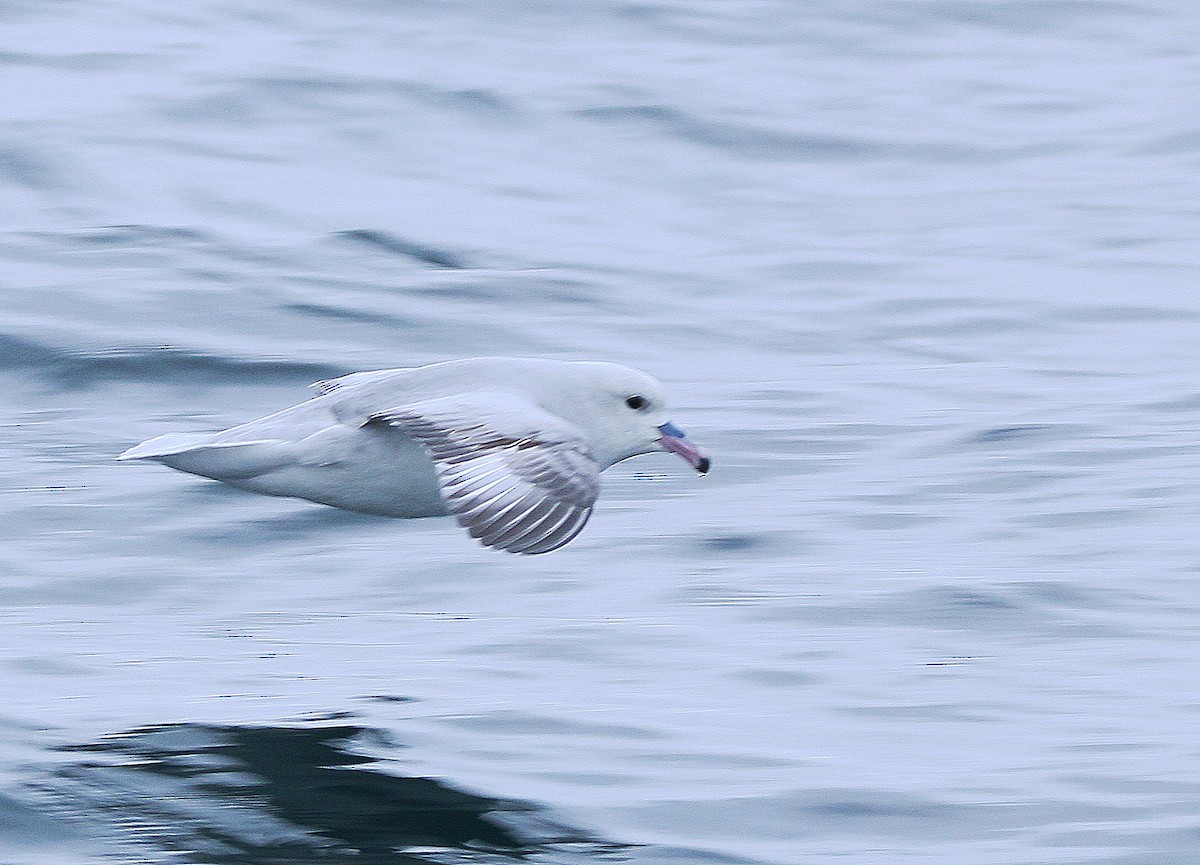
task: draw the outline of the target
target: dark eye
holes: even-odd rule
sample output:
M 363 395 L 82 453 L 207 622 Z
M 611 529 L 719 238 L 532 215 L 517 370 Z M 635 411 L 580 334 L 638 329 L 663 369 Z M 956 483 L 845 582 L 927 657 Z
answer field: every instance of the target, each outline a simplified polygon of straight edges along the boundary
M 630 409 L 639 410 L 643 408 L 648 404 L 646 398 L 640 395 L 632 395 L 625 399 L 625 403 Z

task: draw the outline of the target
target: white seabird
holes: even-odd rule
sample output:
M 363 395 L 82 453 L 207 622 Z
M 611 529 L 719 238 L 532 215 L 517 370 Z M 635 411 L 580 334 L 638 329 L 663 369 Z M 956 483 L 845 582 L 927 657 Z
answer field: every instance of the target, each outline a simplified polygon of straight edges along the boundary
M 163 434 L 123 452 L 118 460 L 147 459 L 257 493 L 301 498 L 353 511 L 404 518 L 451 515 L 484 545 L 516 553 L 539 554 L 562 547 L 584 528 L 597 498 L 600 471 L 631 456 L 664 450 L 678 454 L 703 475 L 711 461 L 668 420 L 662 384 L 642 371 L 610 363 L 508 358 L 472 358 L 413 368 L 360 372 L 314 384 L 319 396 L 280 412 L 210 435 Z

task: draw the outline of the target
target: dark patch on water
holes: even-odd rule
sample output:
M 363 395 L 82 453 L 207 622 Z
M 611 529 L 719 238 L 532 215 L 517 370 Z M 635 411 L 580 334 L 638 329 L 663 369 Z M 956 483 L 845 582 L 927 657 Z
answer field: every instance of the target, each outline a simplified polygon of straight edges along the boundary
M 1012 588 L 1038 604 L 1046 604 L 1071 609 L 1108 609 L 1113 607 L 1112 589 L 1108 589 L 1102 592 L 1061 580 L 1036 580 L 1011 584 Z M 1130 596 L 1126 593 L 1122 593 L 1120 600 L 1127 601 Z
M 914 797 L 895 794 L 890 795 L 877 792 L 835 791 L 828 799 L 823 800 L 809 794 L 799 803 L 801 808 L 816 817 L 837 821 L 864 821 L 882 818 L 896 818 L 926 820 L 940 817 L 951 809 L 943 804 L 924 801 Z
M 1013 441 L 1034 438 L 1052 429 L 1050 425 L 1028 424 L 992 428 L 977 433 L 969 437 L 968 443 L 988 444 L 1007 443 Z
M 732 151 L 742 156 L 763 159 L 815 159 L 855 160 L 878 154 L 881 145 L 852 138 L 824 135 L 797 135 L 738 124 L 702 120 L 679 110 L 659 105 L 627 105 L 598 107 L 576 110 L 575 114 L 582 118 L 608 123 L 637 123 L 652 126 L 678 139 L 722 150 Z
M 336 232 L 334 236 L 358 243 L 367 245 L 394 255 L 410 258 L 422 263 L 450 269 L 465 269 L 470 265 L 462 258 L 454 253 L 415 242 L 384 231 L 368 229 L 354 229 Z
M 1037 148 L 985 149 L 942 141 L 887 141 L 839 135 L 783 131 L 746 124 L 700 118 L 666 105 L 635 105 L 592 106 L 574 111 L 575 116 L 588 120 L 611 124 L 635 124 L 645 126 L 676 139 L 730 153 L 743 158 L 773 161 L 858 161 L 871 159 L 945 163 L 950 162 L 968 163 L 1006 161 L 1035 153 Z
M 38 373 L 60 387 L 83 388 L 103 381 L 120 380 L 165 383 L 197 382 L 214 383 L 281 382 L 299 380 L 306 382 L 342 375 L 346 370 L 326 364 L 267 358 L 236 358 L 193 351 L 172 346 L 142 347 L 120 347 L 91 351 L 77 351 L 57 348 L 10 335 L 0 334 L 0 371 L 6 370 Z
M 544 809 L 529 803 L 468 793 L 432 778 L 408 777 L 380 769 L 383 764 L 358 749 L 387 750 L 397 747 L 378 731 L 351 725 L 271 727 L 177 724 L 144 728 L 61 750 L 80 755 L 80 761 L 59 770 L 46 792 L 94 820 L 105 814 L 113 821 L 107 832 L 131 844 L 146 843 L 174 854 L 178 861 L 248 865 L 299 865 L 303 863 L 354 863 L 358 865 L 414 865 L 452 860 L 487 863 L 510 862 L 541 853 L 557 853 L 554 861 L 583 862 L 619 848 L 549 819 Z
M 60 359 L 58 379 L 66 384 L 77 385 L 112 379 L 126 379 L 159 382 L 181 382 L 198 381 L 216 383 L 276 382 L 298 380 L 308 382 L 318 379 L 343 375 L 347 370 L 327 364 L 268 358 L 237 358 L 192 351 L 169 346 L 154 347 L 115 348 L 94 352 L 64 352 Z
M 952 587 L 938 587 L 934 593 L 939 598 L 938 602 L 930 606 L 939 606 L 947 610 L 964 609 L 981 609 L 1001 611 L 1014 611 L 1019 609 L 1019 605 L 993 592 L 977 591 Z
M 705 538 L 701 541 L 701 546 L 712 551 L 729 553 L 744 552 L 761 548 L 767 545 L 766 539 L 762 536 L 748 533 L 718 535 Z
M 472 118 L 511 121 L 519 117 L 520 113 L 514 104 L 494 90 L 482 88 L 443 89 L 416 82 L 388 82 L 381 88 L 401 96 L 416 99 L 428 105 L 460 112 Z
M 1191 412 L 1200 410 L 1200 394 L 1192 394 L 1186 396 L 1165 400 L 1154 401 L 1142 404 L 1142 407 L 1154 411 L 1169 413 L 1180 412 Z
M 1070 3 L 1049 3 L 1032 5 L 1022 0 L 996 0 L 988 3 L 966 4 L 951 0 L 911 0 L 909 2 L 888 7 L 889 11 L 902 10 L 906 13 L 931 20 L 958 25 L 969 25 L 1012 33 L 1029 34 L 1079 28 L 1113 16 L 1156 14 L 1146 4 L 1136 5 L 1108 0 L 1076 0 Z
M 63 181 L 57 170 L 47 161 L 29 148 L 9 145 L 0 145 L 0 178 L 4 178 L 15 184 L 31 189 L 42 191 L 52 190 L 60 186 Z
M 425 322 L 417 317 L 399 315 L 368 310 L 362 310 L 322 303 L 285 303 L 278 306 L 282 310 L 322 318 L 377 325 L 395 328 L 406 328 L 417 331 Z
M 811 687 L 823 681 L 821 677 L 799 671 L 783 669 L 756 668 L 737 672 L 731 677 L 737 680 L 765 687 L 792 690 L 799 688 Z
M 427 290 L 445 298 L 458 298 L 490 304 L 500 302 L 512 302 L 523 303 L 531 301 L 541 304 L 561 303 L 597 306 L 602 304 L 603 298 L 599 290 L 581 282 L 555 279 L 546 279 L 539 276 L 522 275 L 518 281 L 463 282 L 430 286 Z
M 511 119 L 519 114 L 511 103 L 492 91 L 480 88 L 468 88 L 459 90 L 452 90 L 444 92 L 444 99 L 440 100 L 467 110 L 472 113 L 490 115 L 498 118 Z
M 71 240 L 99 246 L 141 246 L 162 244 L 173 245 L 181 241 L 188 242 L 211 242 L 212 238 L 205 233 L 194 229 L 170 226 L 158 226 L 139 224 L 123 224 L 95 228 L 71 233 Z
M 10 335 L 0 334 L 0 369 L 27 369 L 53 365 L 57 363 L 62 353 L 34 342 Z

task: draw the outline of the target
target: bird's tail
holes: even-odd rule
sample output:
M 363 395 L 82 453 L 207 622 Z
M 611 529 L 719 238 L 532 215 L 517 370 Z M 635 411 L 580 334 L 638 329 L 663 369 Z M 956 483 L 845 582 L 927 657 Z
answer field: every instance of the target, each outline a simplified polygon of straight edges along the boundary
M 116 459 L 121 460 L 153 459 L 185 452 L 201 446 L 212 437 L 211 434 L 194 434 L 168 433 L 143 442 L 121 453 Z
M 214 435 L 165 434 L 133 447 L 118 456 L 119 460 L 153 460 L 178 470 L 232 483 L 276 470 L 294 461 L 294 455 L 284 442 L 272 440 L 214 441 Z

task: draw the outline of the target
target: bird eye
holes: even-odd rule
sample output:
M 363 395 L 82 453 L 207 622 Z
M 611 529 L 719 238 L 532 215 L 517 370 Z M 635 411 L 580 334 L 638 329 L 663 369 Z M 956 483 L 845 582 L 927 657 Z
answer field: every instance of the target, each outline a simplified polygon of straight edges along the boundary
M 638 395 L 633 395 L 626 398 L 625 403 L 630 409 L 639 410 L 645 407 L 648 403 L 645 397 Z

